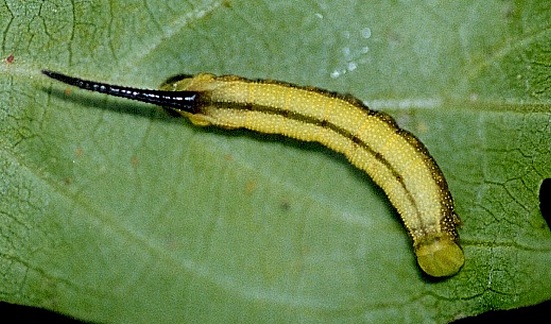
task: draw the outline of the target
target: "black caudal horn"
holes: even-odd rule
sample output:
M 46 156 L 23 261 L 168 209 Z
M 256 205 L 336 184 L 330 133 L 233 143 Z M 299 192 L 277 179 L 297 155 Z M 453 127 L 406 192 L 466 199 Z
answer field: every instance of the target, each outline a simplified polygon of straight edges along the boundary
M 160 90 L 142 89 L 115 85 L 87 80 L 69 76 L 56 72 L 48 70 L 42 70 L 42 73 L 51 78 L 82 89 L 98 92 L 114 96 L 121 97 L 161 106 L 179 111 L 194 113 L 198 106 L 198 100 L 200 96 L 200 92 L 192 91 L 172 91 Z

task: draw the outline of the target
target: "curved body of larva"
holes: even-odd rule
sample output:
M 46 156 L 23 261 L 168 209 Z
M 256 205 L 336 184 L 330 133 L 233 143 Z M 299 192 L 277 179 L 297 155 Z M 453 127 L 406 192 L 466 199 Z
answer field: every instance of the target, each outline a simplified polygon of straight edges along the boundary
M 44 71 L 49 77 L 87 89 L 166 106 L 189 118 L 193 123 L 202 126 L 212 125 L 228 129 L 243 128 L 264 133 L 280 134 L 303 141 L 314 141 L 345 155 L 351 163 L 368 174 L 384 191 L 400 215 L 412 239 L 418 263 L 427 274 L 436 277 L 450 276 L 458 272 L 464 262 L 463 252 L 458 243 L 458 236 L 456 228 L 460 221 L 454 210 L 453 201 L 443 174 L 422 143 L 411 134 L 399 128 L 391 117 L 383 113 L 370 110 L 356 99 L 315 88 L 305 87 L 274 81 L 250 80 L 234 76 L 216 76 L 208 73 L 170 79 L 157 91 L 126 88 L 97 83 L 68 77 L 54 72 Z M 136 91 L 143 91 L 142 97 L 136 97 Z

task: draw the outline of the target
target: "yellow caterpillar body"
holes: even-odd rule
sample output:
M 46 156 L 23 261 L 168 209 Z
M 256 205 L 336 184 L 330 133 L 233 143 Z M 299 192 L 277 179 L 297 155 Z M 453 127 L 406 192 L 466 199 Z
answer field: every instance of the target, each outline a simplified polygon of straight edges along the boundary
M 73 78 L 52 71 L 43 71 L 46 75 L 66 83 L 90 90 L 161 105 L 178 112 L 200 126 L 212 125 L 228 129 L 243 128 L 263 133 L 280 134 L 303 141 L 316 141 L 337 152 L 344 154 L 353 165 L 366 172 L 384 191 L 397 210 L 413 240 L 414 251 L 420 268 L 431 276 L 440 277 L 451 276 L 458 272 L 464 263 L 464 254 L 458 243 L 457 227 L 460 221 L 454 210 L 453 200 L 442 172 L 423 144 L 410 133 L 399 128 L 390 116 L 369 109 L 356 99 L 311 87 L 302 87 L 277 81 L 251 80 L 235 76 L 217 76 L 207 73 L 170 79 L 162 85 L 160 90 L 147 90 L 122 87 Z

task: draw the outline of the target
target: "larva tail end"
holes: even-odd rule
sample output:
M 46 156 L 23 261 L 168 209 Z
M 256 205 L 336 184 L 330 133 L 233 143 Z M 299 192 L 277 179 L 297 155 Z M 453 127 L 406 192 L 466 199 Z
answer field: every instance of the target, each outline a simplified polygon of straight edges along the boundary
M 419 265 L 424 272 L 433 277 L 446 277 L 454 275 L 460 270 L 464 263 L 464 255 L 460 246 L 454 241 L 449 238 L 435 238 L 422 242 L 416 246 L 415 251 Z

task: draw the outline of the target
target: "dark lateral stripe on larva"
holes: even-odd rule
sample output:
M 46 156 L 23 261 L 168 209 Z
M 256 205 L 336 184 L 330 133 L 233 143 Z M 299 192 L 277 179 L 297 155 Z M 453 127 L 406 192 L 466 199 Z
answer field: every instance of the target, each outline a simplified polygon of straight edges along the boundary
M 277 115 L 303 123 L 306 123 L 314 125 L 324 129 L 328 129 L 344 137 L 357 145 L 387 167 L 391 172 L 396 180 L 405 188 L 406 188 L 405 184 L 401 176 L 384 157 L 381 153 L 375 151 L 359 137 L 344 129 L 324 119 L 318 119 L 291 111 L 281 109 L 268 106 L 256 105 L 252 106 L 247 103 L 242 104 L 222 102 L 211 102 L 208 104 L 214 105 L 222 109 L 228 109 L 254 111 L 268 114 Z M 409 190 L 406 190 L 411 204 L 418 210 L 417 204 L 415 200 L 411 195 Z M 366 114 L 373 115 L 380 114 L 371 110 L 365 110 Z M 418 214 L 417 216 L 420 220 L 422 216 Z

